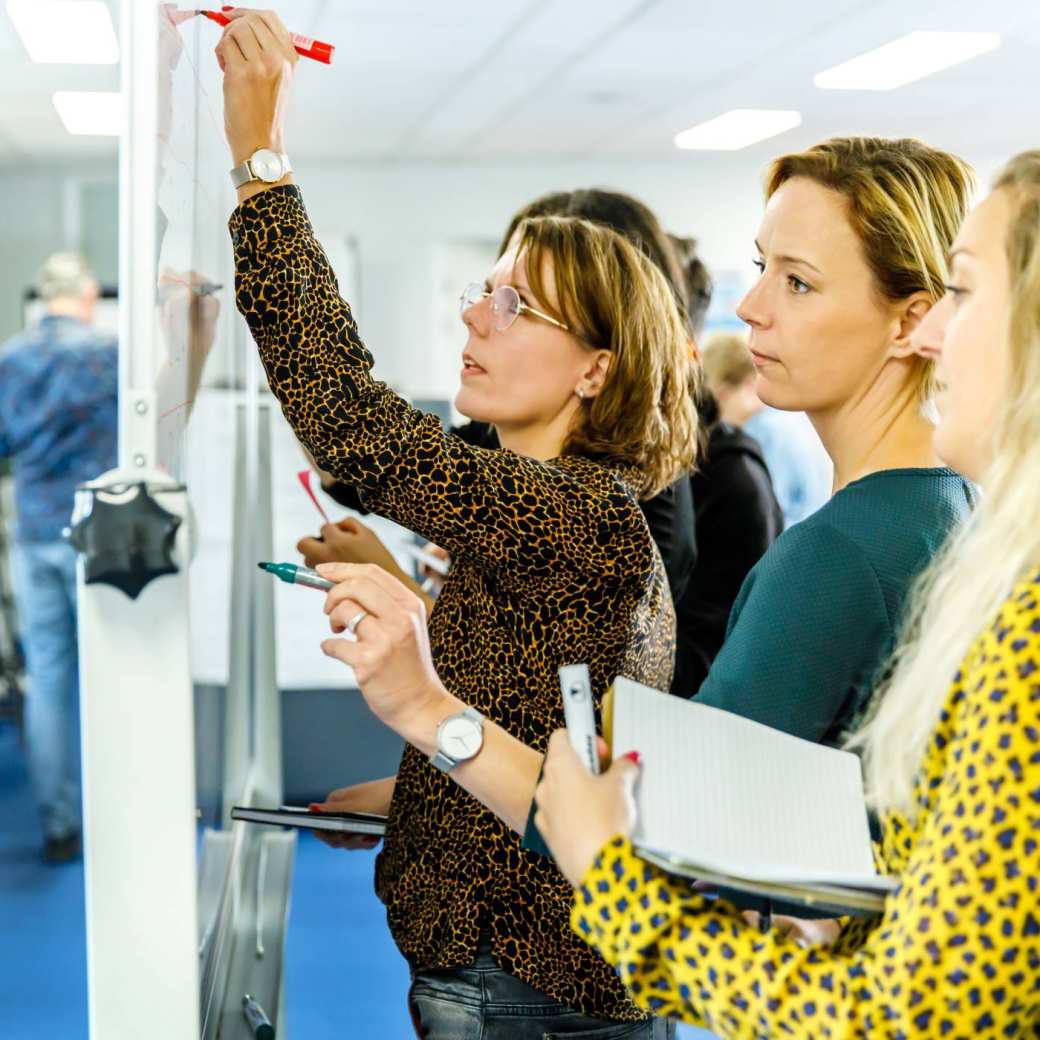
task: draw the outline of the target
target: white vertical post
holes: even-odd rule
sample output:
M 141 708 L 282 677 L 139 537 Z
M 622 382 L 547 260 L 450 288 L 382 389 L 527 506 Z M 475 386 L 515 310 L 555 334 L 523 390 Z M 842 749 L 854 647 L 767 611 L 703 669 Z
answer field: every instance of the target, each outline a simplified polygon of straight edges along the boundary
M 151 1040 L 185 1040 L 199 1035 L 193 706 L 188 633 L 188 538 L 181 536 L 176 556 L 180 572 L 155 579 L 134 601 L 110 585 L 85 584 L 80 566 L 79 605 L 89 1016 L 91 1040 L 146 1036 Z M 121 33 L 122 85 L 126 123 L 120 158 L 120 470 L 97 481 L 148 479 L 169 485 L 169 477 L 157 471 L 154 380 L 156 174 L 159 5 L 153 0 L 123 0 Z M 189 520 L 185 493 L 155 494 L 161 506 Z

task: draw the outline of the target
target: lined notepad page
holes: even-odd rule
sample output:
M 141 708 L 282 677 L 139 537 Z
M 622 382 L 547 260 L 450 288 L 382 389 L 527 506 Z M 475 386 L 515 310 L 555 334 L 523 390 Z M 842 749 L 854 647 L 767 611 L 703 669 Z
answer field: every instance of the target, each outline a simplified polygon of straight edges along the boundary
M 634 843 L 668 856 L 676 856 L 717 872 L 776 882 L 858 884 L 875 877 L 859 760 L 852 754 L 804 741 L 728 712 L 701 705 L 619 678 L 614 685 L 613 747 L 620 753 L 635 748 L 643 756 L 637 795 L 639 819 Z

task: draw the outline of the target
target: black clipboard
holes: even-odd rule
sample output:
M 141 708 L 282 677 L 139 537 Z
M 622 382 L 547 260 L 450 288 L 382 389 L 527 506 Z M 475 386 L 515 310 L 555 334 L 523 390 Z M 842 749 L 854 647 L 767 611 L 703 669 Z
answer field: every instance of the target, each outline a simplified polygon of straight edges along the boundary
M 250 823 L 294 827 L 299 829 L 376 836 L 384 836 L 386 828 L 386 816 L 359 812 L 311 812 L 306 807 L 283 806 L 271 809 L 255 807 L 235 806 L 231 812 L 231 819 Z

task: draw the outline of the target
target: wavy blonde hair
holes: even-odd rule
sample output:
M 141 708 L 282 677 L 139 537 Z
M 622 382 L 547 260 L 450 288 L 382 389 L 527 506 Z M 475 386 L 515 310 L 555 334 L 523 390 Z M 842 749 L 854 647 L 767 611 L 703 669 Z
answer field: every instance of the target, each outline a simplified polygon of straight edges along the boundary
M 652 497 L 693 468 L 697 455 L 697 415 L 690 397 L 689 335 L 668 282 L 655 265 L 620 234 L 604 226 L 579 218 L 546 216 L 522 220 L 512 240 L 525 267 L 531 289 L 550 315 L 565 323 L 590 348 L 610 351 L 611 361 L 603 387 L 595 397 L 586 399 L 579 419 L 566 440 L 562 453 L 595 457 L 636 468 L 642 475 L 641 497 Z M 545 273 L 552 269 L 553 293 L 545 283 Z M 558 312 L 548 301 L 558 300 Z
M 874 697 L 874 712 L 849 744 L 864 749 L 868 797 L 877 810 L 898 809 L 914 817 L 913 784 L 954 677 L 981 632 L 990 625 L 1016 583 L 1040 563 L 1040 496 L 1036 476 L 1036 453 L 1040 438 L 1040 150 L 1014 157 L 995 181 L 994 190 L 1009 192 L 1014 204 L 1006 238 L 1011 300 L 1006 336 L 995 335 L 993 341 L 1006 343 L 1004 406 L 995 430 L 993 460 L 984 479 L 985 495 L 969 520 L 950 540 L 917 582 L 895 655 L 891 676 Z
M 780 157 L 771 163 L 766 174 L 767 200 L 789 179 L 802 176 L 843 196 L 846 201 L 850 225 L 859 240 L 879 293 L 889 301 L 901 301 L 919 292 L 926 292 L 934 302 L 945 293 L 947 255 L 966 213 L 975 182 L 973 169 L 960 158 L 912 139 L 888 139 L 873 137 L 849 137 L 829 139 L 803 152 Z M 919 393 L 922 401 L 930 401 L 935 391 L 934 362 L 916 358 Z

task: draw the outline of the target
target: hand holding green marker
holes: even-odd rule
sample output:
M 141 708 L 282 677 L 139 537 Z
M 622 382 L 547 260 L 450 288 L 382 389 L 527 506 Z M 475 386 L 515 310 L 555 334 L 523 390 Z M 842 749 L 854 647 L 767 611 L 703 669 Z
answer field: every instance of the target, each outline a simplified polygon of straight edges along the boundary
M 335 587 L 335 583 L 325 578 L 310 568 L 289 563 L 258 562 L 258 567 L 287 583 L 305 586 L 322 591 L 327 591 Z

